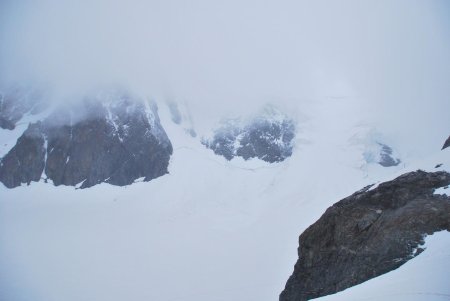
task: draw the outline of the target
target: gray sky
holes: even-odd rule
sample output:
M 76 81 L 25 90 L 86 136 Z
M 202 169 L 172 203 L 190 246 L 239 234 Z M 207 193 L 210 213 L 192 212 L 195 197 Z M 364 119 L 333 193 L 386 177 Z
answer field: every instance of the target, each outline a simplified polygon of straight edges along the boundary
M 423 123 L 432 123 L 435 128 L 449 130 L 450 94 L 450 6 L 446 0 L 372 0 L 315 1 L 284 0 L 270 1 L 236 0 L 219 1 L 201 0 L 184 1 L 178 0 L 150 1 L 139 0 L 119 1 L 102 0 L 76 1 L 44 0 L 2 0 L 0 6 L 0 77 L 2 82 L 27 80 L 44 82 L 64 92 L 79 91 L 97 84 L 116 82 L 153 95 L 187 99 L 210 108 L 251 107 L 268 100 L 291 102 L 328 96 L 350 96 L 359 99 L 373 115 L 384 118 L 383 123 L 406 132 L 410 123 L 421 118 Z M 423 134 L 430 131 L 428 125 Z

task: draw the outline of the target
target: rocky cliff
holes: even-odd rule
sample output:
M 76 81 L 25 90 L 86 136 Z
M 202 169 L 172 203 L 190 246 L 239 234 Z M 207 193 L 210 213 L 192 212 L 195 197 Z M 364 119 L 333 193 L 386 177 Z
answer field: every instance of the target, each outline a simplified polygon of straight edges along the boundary
M 103 93 L 57 110 L 46 119 L 30 125 L 18 140 L 16 145 L 0 160 L 0 181 L 6 186 L 10 188 L 34 181 L 51 180 L 56 185 L 69 185 L 84 188 L 104 182 L 120 186 L 130 184 L 140 177 L 147 181 L 166 174 L 169 161 L 172 151 L 172 146 L 159 120 L 156 106 L 122 91 L 112 93 Z
M 444 229 L 450 232 L 450 196 L 434 194 L 434 189 L 450 185 L 450 174 L 445 172 L 428 173 L 421 170 L 405 174 L 391 181 L 383 183 L 376 187 L 367 187 L 340 201 L 328 209 L 319 220 L 302 233 L 299 239 L 298 260 L 284 290 L 280 296 L 280 301 L 298 301 L 307 300 L 338 292 L 395 269 L 421 253 L 424 236 Z
M 257 158 L 271 163 L 280 162 L 284 160 L 292 155 L 294 138 L 296 129 L 294 121 L 273 107 L 268 106 L 260 115 L 249 120 L 231 119 L 224 120 L 219 128 L 216 129 L 212 138 L 203 140 L 203 144 L 214 151 L 218 155 L 224 156 L 228 161 L 236 157 L 241 157 L 247 160 L 251 158 Z

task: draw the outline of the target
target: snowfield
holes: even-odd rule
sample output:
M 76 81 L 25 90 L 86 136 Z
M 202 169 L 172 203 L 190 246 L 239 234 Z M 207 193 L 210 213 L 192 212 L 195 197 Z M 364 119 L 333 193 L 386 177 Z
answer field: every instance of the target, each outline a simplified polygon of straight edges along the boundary
M 449 149 L 439 152 L 441 145 L 429 145 L 435 151 L 422 161 L 413 156 L 414 145 L 392 145 L 401 156 L 402 163 L 394 167 L 384 168 L 377 164 L 364 162 L 364 151 L 369 147 L 352 140 L 358 120 L 346 117 L 338 125 L 327 121 L 339 119 L 348 104 L 333 101 L 311 108 L 307 118 L 298 120 L 298 131 L 293 156 L 281 163 L 269 164 L 259 160 L 225 159 L 216 155 L 200 143 L 201 129 L 195 128 L 200 137 L 193 138 L 180 126 L 171 121 L 168 107 L 159 104 L 161 121 L 174 147 L 168 174 L 149 182 L 140 182 L 124 187 L 102 184 L 84 190 L 61 186 L 57 187 L 41 182 L 12 189 L 0 188 L 0 301 L 121 301 L 125 300 L 194 301 L 252 301 L 277 300 L 296 262 L 299 234 L 320 217 L 327 207 L 367 185 L 386 180 L 415 169 L 435 170 L 450 169 Z M 439 233 L 427 238 L 427 251 L 395 271 L 372 280 L 324 300 L 450 300 L 448 271 L 450 267 L 450 233 Z M 433 167 L 439 163 L 444 163 L 439 169 Z

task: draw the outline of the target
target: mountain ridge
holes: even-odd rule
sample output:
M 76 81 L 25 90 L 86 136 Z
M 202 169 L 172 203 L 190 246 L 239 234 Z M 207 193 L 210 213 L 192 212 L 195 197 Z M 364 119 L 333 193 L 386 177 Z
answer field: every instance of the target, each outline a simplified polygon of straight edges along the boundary
M 374 186 L 368 186 L 329 207 L 319 220 L 309 227 L 300 235 L 298 253 L 299 257 L 293 272 L 280 296 L 279 301 L 300 301 L 312 299 L 335 293 L 356 285 L 397 268 L 423 251 L 420 247 L 425 235 L 444 230 L 450 231 L 450 196 L 434 194 L 435 189 L 450 185 L 450 174 L 444 171 L 426 172 L 420 170 L 404 174 L 393 180 Z

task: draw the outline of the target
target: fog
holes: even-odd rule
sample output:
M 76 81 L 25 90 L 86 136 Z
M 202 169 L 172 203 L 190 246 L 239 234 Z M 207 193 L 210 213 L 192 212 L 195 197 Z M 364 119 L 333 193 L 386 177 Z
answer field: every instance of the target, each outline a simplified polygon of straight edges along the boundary
M 34 82 L 47 85 L 58 91 L 58 101 L 65 101 L 65 96 L 99 85 L 117 83 L 154 97 L 187 100 L 204 108 L 205 112 L 238 109 L 250 110 L 268 100 L 293 105 L 325 99 L 354 99 L 360 110 L 348 114 L 367 113 L 387 129 L 404 138 L 412 129 L 417 139 L 438 141 L 449 130 L 450 94 L 450 6 L 447 1 L 397 0 L 349 1 L 285 1 L 209 1 L 205 0 L 127 1 L 92 0 L 88 1 L 27 0 L 20 1 L 2 0 L 0 6 L 0 81 L 4 86 L 14 82 Z
M 151 181 L 120 187 L 103 183 L 87 189 L 52 185 L 46 171 L 73 178 L 90 164 L 94 173 L 103 173 L 112 166 L 110 150 L 115 154 L 117 141 L 79 128 L 77 139 L 67 135 L 67 128 L 48 130 L 46 123 L 40 132 L 46 138 L 24 139 L 19 148 L 12 150 L 34 116 L 25 116 L 15 130 L 0 129 L 0 154 L 18 161 L 3 168 L 7 177 L 20 177 L 22 182 L 38 169 L 44 156 L 45 168 L 38 183 L 12 189 L 0 184 L 0 301 L 145 300 L 209 300 L 277 300 L 297 260 L 298 235 L 322 215 L 333 203 L 370 184 L 386 180 L 415 169 L 450 170 L 449 150 L 439 151 L 450 132 L 450 0 L 62 0 L 0 0 L 0 92 L 15 84 L 43 87 L 54 107 L 82 100 L 84 94 L 101 87 L 126 87 L 135 95 L 153 98 L 160 107 L 161 122 L 174 147 L 167 174 Z M 283 112 L 304 118 L 305 122 L 298 121 L 293 155 L 283 162 L 272 164 L 259 160 L 234 159 L 229 162 L 199 143 L 223 116 L 253 114 L 270 101 Z M 401 164 L 387 169 L 377 164 L 381 146 L 375 142 L 383 142 L 394 150 L 393 159 L 401 158 Z M 166 103 L 177 103 L 189 122 L 178 124 L 171 122 Z M 51 123 L 72 124 L 87 114 L 65 116 L 50 117 Z M 428 282 L 447 287 L 448 269 L 445 278 L 430 277 Z M 439 293 L 443 291 L 411 286 L 417 292 Z M 55 148 L 63 155 L 51 160 L 47 156 Z M 113 133 L 120 139 L 128 124 Z M 119 170 L 128 170 L 133 167 L 125 160 Z M 198 135 L 193 139 L 188 133 L 192 124 Z M 435 257 L 429 269 L 442 264 Z M 105 147 L 105 154 L 90 154 Z M 79 151 L 78 140 L 87 148 Z M 417 269 L 416 275 L 428 275 Z

